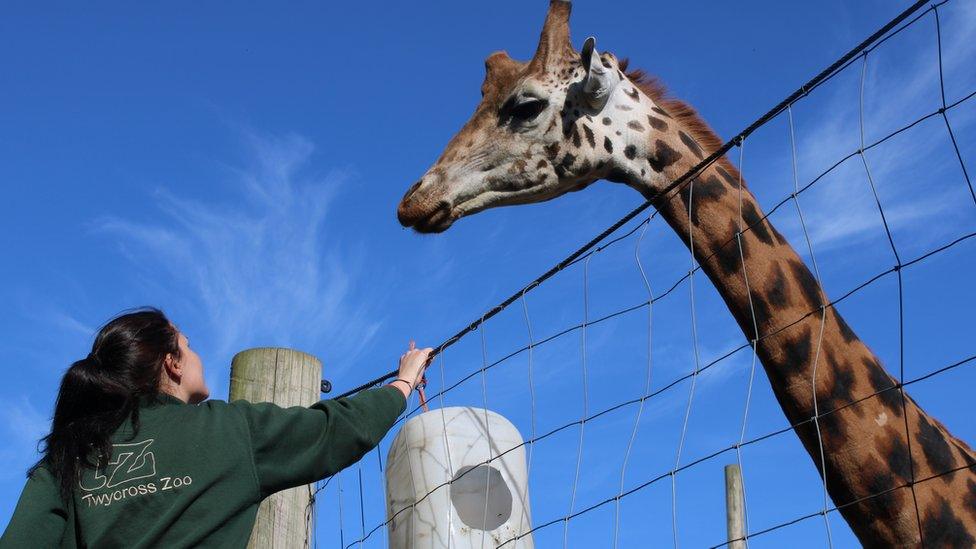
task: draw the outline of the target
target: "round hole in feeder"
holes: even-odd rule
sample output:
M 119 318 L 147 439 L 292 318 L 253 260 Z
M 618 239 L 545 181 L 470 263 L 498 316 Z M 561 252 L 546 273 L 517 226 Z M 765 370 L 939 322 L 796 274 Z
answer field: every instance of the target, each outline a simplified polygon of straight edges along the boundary
M 450 497 L 460 519 L 467 527 L 483 530 L 494 530 L 509 520 L 512 512 L 513 500 L 509 487 L 498 470 L 488 465 L 462 467 L 455 475 L 450 486 Z

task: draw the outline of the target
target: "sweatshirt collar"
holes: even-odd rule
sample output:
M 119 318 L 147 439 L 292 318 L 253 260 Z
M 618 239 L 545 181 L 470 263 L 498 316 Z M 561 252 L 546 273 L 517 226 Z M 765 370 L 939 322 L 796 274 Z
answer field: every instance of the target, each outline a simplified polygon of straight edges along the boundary
M 186 403 L 180 399 L 174 396 L 164 392 L 159 392 L 154 395 L 147 395 L 140 398 L 140 405 L 143 407 L 151 407 L 163 405 L 185 405 Z

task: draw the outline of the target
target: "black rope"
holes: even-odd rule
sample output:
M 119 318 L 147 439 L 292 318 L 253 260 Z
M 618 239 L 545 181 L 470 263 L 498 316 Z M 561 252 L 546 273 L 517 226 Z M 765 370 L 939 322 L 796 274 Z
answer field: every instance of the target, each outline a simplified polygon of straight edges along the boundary
M 485 321 L 493 317 L 540 284 L 566 268 L 608 236 L 615 232 L 662 198 L 667 199 L 666 195 L 678 187 L 683 185 L 739 144 L 757 129 L 782 112 L 790 105 L 833 76 L 839 70 L 890 31 L 926 4 L 929 0 L 919 0 L 799 88 L 737 135 L 655 195 L 630 212 L 590 241 L 521 289 L 491 309 L 478 319 L 436 347 L 431 354 L 431 359 L 477 328 Z M 347 397 L 396 377 L 398 370 L 393 370 L 381 376 L 360 385 L 343 393 L 336 398 Z M 928 9 L 932 10 L 949 0 L 944 0 Z
M 660 388 L 646 395 L 620 403 L 586 418 L 589 421 L 611 411 L 656 397 L 697 374 L 693 371 L 676 378 Z M 482 368 L 478 368 L 450 386 L 431 396 L 430 400 L 440 397 L 472 378 L 503 363 L 529 349 L 529 346 L 524 346 Z M 834 307 L 885 276 L 898 272 L 897 267 L 892 267 L 872 277 L 830 302 L 826 303 L 823 307 Z M 976 238 L 976 231 L 957 238 L 902 265 L 902 269 L 907 268 L 970 239 Z M 762 335 L 756 340 L 756 344 L 765 340 L 770 339 L 813 316 L 822 312 L 822 307 L 816 307 L 792 321 Z M 696 370 L 699 375 L 721 362 L 743 350 L 751 347 L 752 342 L 744 342 Z M 641 309 L 649 304 L 645 301 L 633 306 L 618 310 L 593 321 L 588 322 L 586 326 L 592 326 L 612 318 Z M 582 324 L 576 324 L 534 343 L 532 347 L 537 348 L 553 340 L 582 328 Z M 579 424 L 579 419 L 565 424 L 529 442 L 539 441 L 562 430 Z M 394 424 L 395 426 L 421 409 L 419 405 L 400 417 Z M 653 303 L 666 296 L 662 295 L 655 298 Z M 687 279 L 687 274 L 681 280 Z

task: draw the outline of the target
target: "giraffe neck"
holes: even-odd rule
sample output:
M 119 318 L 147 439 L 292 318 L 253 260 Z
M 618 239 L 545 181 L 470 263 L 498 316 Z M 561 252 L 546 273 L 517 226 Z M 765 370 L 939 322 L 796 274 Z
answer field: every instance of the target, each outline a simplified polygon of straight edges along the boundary
M 719 292 L 748 340 L 757 339 L 756 349 L 778 402 L 821 474 L 833 501 L 861 541 L 867 544 L 897 545 L 935 539 L 953 539 L 963 545 L 976 544 L 976 472 L 973 467 L 918 484 L 912 482 L 976 463 L 976 454 L 905 394 L 867 346 L 855 334 L 829 302 L 818 281 L 783 236 L 767 221 L 753 194 L 740 184 L 736 169 L 723 160 L 712 165 L 677 193 L 655 200 L 658 211 L 685 244 Z M 619 179 L 652 198 L 662 176 L 671 179 L 689 170 L 706 154 L 678 120 L 668 119 L 668 131 L 654 135 L 645 147 L 649 168 L 642 171 L 631 165 Z M 659 109 L 646 113 L 660 118 L 664 113 Z M 654 158 L 655 151 L 663 151 L 667 158 Z M 887 490 L 886 494 L 851 503 Z

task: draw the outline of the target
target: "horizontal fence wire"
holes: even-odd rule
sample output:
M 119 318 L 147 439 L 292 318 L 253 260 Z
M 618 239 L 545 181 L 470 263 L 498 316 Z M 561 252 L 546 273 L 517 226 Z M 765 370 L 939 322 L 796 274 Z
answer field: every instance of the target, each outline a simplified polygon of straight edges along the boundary
M 439 491 L 483 465 L 488 465 L 523 447 L 528 447 L 529 463 L 535 444 L 574 427 L 580 429 L 580 453 L 582 449 L 584 425 L 625 407 L 638 406 L 641 412 L 646 404 L 746 349 L 752 351 L 754 375 L 756 346 L 765 339 L 773 337 L 815 315 L 824 318 L 828 310 L 892 274 L 899 282 L 899 318 L 901 322 L 901 277 L 903 271 L 967 242 L 976 236 L 976 232 L 965 234 L 907 260 L 899 258 L 886 223 L 886 233 L 895 256 L 895 265 L 872 275 L 836 298 L 762 335 L 755 329 L 745 343 L 732 347 L 716 358 L 703 364 L 697 362 L 692 372 L 677 377 L 654 390 L 650 391 L 650 363 L 643 394 L 588 414 L 585 404 L 582 416 L 538 434 L 535 423 L 535 399 L 531 378 L 531 355 L 534 350 L 572 333 L 581 333 L 584 375 L 586 366 L 585 334 L 586 328 L 647 308 L 650 331 L 650 311 L 654 304 L 670 296 L 687 281 L 691 287 L 695 272 L 718 252 L 702 258 L 692 257 L 692 267 L 662 292 L 653 296 L 647 285 L 648 299 L 589 320 L 586 310 L 586 273 L 584 264 L 584 316 L 582 322 L 567 326 L 539 339 L 534 339 L 524 296 L 556 274 L 638 234 L 637 249 L 646 230 L 658 215 L 657 210 L 618 236 L 608 239 L 650 206 L 675 199 L 685 185 L 693 185 L 697 176 L 735 146 L 742 147 L 747 136 L 780 114 L 788 113 L 793 104 L 858 60 L 866 63 L 867 54 L 929 13 L 934 14 L 939 42 L 939 80 L 941 88 L 941 106 L 870 143 L 861 142 L 858 149 L 842 157 L 803 185 L 794 184 L 793 192 L 778 202 L 764 215 L 750 224 L 740 224 L 738 232 L 717 250 L 760 225 L 783 205 L 798 198 L 850 159 L 859 156 L 867 164 L 864 153 L 932 118 L 942 117 L 975 205 L 976 196 L 947 114 L 972 99 L 976 90 L 951 103 L 946 103 L 942 70 L 941 31 L 938 8 L 951 0 L 942 0 L 919 12 L 926 2 L 917 2 L 815 77 L 688 172 L 676 179 L 659 194 L 629 213 L 605 231 L 437 347 L 433 354 L 441 356 L 441 389 L 428 400 L 439 400 L 443 409 L 444 396 L 476 376 L 481 375 L 483 398 L 487 402 L 484 377 L 488 371 L 524 353 L 529 352 L 529 387 L 532 392 L 532 432 L 530 438 L 511 448 L 491 454 L 487 459 L 433 488 L 411 504 L 388 513 L 387 519 L 367 531 L 363 521 L 361 538 L 342 546 L 347 548 L 363 544 L 379 531 Z M 745 438 L 745 424 L 748 413 L 748 396 L 741 433 L 735 442 L 681 464 L 680 453 L 673 466 L 624 491 L 625 458 L 617 493 L 581 509 L 575 510 L 575 482 L 573 502 L 567 514 L 538 524 L 502 542 L 500 546 L 507 546 L 526 536 L 560 523 L 568 527 L 569 521 L 613 503 L 619 509 L 620 501 L 665 479 L 673 481 L 677 474 L 728 453 L 734 453 L 741 466 L 741 449 L 779 436 L 807 425 L 816 425 L 820 419 L 890 391 L 897 391 L 964 366 L 976 366 L 976 354 L 907 380 L 900 359 L 900 374 L 895 385 L 826 410 L 815 408 L 810 417 L 752 438 Z M 482 339 L 483 364 L 447 387 L 444 380 L 443 351 L 473 331 L 480 329 L 484 339 L 484 322 L 521 298 L 529 334 L 528 343 L 491 362 L 487 360 Z M 820 510 L 762 529 L 749 532 L 740 541 L 746 541 L 819 516 L 826 520 L 828 514 L 895 490 L 916 485 L 976 465 L 971 464 L 922 478 L 912 477 L 908 483 L 849 502 L 829 505 L 824 484 L 824 502 Z M 343 393 L 339 398 L 351 395 L 396 376 L 394 371 Z M 419 404 L 396 419 L 395 427 L 422 410 Z M 310 505 L 315 503 L 315 494 L 329 486 L 327 478 L 314 491 Z M 638 252 L 637 261 L 646 286 L 647 282 Z M 637 428 L 636 422 L 627 452 L 628 456 Z M 720 547 L 739 540 L 730 540 L 713 546 Z M 884 219 L 884 211 L 879 200 L 878 207 Z M 613 537 L 616 546 L 616 524 Z
M 667 470 L 628 490 L 607 498 L 571 514 L 553 519 L 502 543 L 500 547 L 545 528 L 580 516 L 645 489 L 658 482 L 729 452 L 777 437 L 814 422 L 818 418 L 825 417 L 891 391 L 899 391 L 904 388 L 967 365 L 976 365 L 976 355 L 972 355 L 909 380 L 844 403 L 832 409 L 821 412 L 818 417 L 814 416 L 752 438 L 726 446 L 699 457 L 681 466 Z M 590 422 L 618 409 L 654 398 L 692 376 L 688 375 L 646 395 L 606 408 L 587 417 L 564 424 L 532 439 L 526 440 L 488 459 L 476 463 L 467 471 L 458 475 L 452 480 L 438 485 L 412 504 L 398 510 L 384 522 L 377 525 L 363 537 L 344 547 L 348 548 L 366 541 L 381 528 L 387 526 L 402 514 L 410 510 L 441 489 L 448 488 L 451 483 L 463 477 L 478 466 L 488 465 L 510 453 L 526 446 L 531 446 L 560 432 L 585 422 Z M 817 512 L 747 535 L 750 538 L 776 530 L 806 519 L 822 515 L 824 511 Z M 915 484 L 968 468 L 976 468 L 976 464 L 968 464 L 922 479 L 916 480 Z M 892 491 L 885 490 L 829 509 L 827 513 Z M 731 355 L 727 354 L 702 368 L 704 370 Z M 892 489 L 908 487 L 907 483 Z

